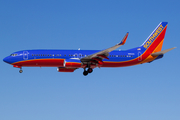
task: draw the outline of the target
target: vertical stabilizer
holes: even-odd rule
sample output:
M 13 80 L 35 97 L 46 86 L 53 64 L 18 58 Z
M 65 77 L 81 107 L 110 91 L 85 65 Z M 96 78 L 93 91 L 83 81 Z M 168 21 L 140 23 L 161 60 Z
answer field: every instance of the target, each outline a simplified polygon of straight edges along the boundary
M 150 35 L 146 40 L 141 46 L 146 52 L 148 50 L 149 53 L 157 52 L 161 51 L 165 35 L 167 27 L 168 22 L 161 22 Z

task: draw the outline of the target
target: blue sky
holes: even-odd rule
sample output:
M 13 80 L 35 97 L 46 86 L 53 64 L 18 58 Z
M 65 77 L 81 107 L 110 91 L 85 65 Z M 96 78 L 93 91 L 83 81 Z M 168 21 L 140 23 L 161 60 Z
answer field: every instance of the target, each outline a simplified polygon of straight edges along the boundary
M 34 0 L 24 1 L 2 0 L 0 3 L 0 47 L 1 53 L 0 57 L 1 61 L 0 78 L 0 119 L 3 120 L 78 120 L 150 120 L 180 120 L 180 83 L 179 70 L 180 64 L 179 47 L 180 43 L 179 39 L 180 23 L 180 6 L 179 8 L 180 1 L 176 0 L 166 1 L 168 0 L 153 0 L 149 1 L 139 0 L 135 1 L 131 0 L 80 0 L 66 0 L 60 1 Z M 164 58 L 153 62 L 150 64 L 145 64 L 136 66 L 120 68 L 96 68 L 93 73 L 85 77 L 82 75 L 83 69 L 79 69 L 72 73 L 61 73 L 57 72 L 56 68 L 23 68 L 24 72 L 20 74 L 18 69 L 11 66 L 3 62 L 3 58 L 16 51 L 28 49 L 86 49 L 101 50 L 113 46 L 122 39 L 126 32 L 130 33 L 125 45 L 119 48 L 125 50 L 141 45 L 154 29 L 161 21 L 166 21 L 169 23 L 166 33 L 163 49 L 167 49 L 173 47 L 177 47 L 176 49 L 165 54 Z

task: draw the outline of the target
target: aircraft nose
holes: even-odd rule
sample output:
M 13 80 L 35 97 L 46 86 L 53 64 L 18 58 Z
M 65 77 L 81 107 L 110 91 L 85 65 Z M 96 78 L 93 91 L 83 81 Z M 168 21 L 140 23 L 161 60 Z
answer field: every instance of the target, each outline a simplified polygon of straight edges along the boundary
M 6 57 L 2 60 L 5 62 L 10 64 L 11 62 L 11 61 L 10 57 Z

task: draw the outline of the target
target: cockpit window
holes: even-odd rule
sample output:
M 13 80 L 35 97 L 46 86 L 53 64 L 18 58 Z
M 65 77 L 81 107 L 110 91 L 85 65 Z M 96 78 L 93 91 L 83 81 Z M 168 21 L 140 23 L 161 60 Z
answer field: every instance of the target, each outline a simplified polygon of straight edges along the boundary
M 12 54 L 9 56 L 17 56 L 17 54 Z

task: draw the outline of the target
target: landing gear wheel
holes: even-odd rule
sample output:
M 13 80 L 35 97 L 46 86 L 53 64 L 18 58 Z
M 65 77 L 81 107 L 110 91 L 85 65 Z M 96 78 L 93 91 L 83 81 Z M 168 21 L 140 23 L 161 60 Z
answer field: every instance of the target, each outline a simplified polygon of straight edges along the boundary
M 83 74 L 85 76 L 89 75 L 88 74 L 88 71 L 84 71 Z
M 23 71 L 24 70 L 19 70 L 19 73 L 22 73 Z
M 91 69 L 90 67 L 87 71 L 89 72 L 87 73 L 92 73 L 93 71 L 92 67 Z

